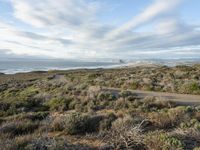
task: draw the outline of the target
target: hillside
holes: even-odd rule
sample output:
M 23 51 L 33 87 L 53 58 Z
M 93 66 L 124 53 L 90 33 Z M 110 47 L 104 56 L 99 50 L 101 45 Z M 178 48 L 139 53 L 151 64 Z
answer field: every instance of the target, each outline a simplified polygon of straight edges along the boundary
M 8 75 L 0 74 L 0 150 L 80 150 L 124 150 L 128 149 L 139 150 L 163 150 L 172 150 L 179 149 L 196 150 L 200 149 L 200 99 L 198 99 L 200 95 L 200 65 L 195 65 L 191 66 L 183 66 L 169 67 L 165 66 L 153 67 L 139 67 L 108 69 L 80 70 L 39 72 L 21 73 L 13 75 Z M 196 97 L 194 105 L 190 105 L 178 103 L 178 101 L 186 101 L 185 96 L 192 97 Z M 177 100 L 173 100 L 164 95 L 165 93 L 177 96 Z M 138 92 L 147 93 L 145 96 L 140 96 Z M 149 92 L 155 94 L 153 95 L 148 95 Z

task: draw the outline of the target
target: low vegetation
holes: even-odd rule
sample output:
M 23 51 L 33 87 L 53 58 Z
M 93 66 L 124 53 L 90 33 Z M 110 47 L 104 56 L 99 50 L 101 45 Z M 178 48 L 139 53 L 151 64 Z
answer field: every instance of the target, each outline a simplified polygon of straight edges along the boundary
M 59 71 L 39 72 L 11 75 L 0 75 L 0 150 L 7 150 L 86 150 L 124 150 L 128 149 L 139 150 L 196 150 L 200 149 L 200 106 L 181 106 L 172 102 L 154 97 L 139 98 L 133 93 L 125 89 L 131 89 L 148 90 L 192 94 L 200 94 L 200 65 L 189 66 L 168 67 L 164 66 L 147 68 L 143 67 L 101 70 L 103 69 L 92 70 Z M 121 88 L 119 92 L 108 90 L 104 87 Z

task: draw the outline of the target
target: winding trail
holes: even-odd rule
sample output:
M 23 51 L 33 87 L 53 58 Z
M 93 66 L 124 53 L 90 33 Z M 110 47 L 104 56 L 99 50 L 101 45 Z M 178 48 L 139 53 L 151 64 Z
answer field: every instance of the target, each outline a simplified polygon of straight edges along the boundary
M 200 105 L 200 95 L 196 95 L 182 94 L 171 93 L 159 92 L 142 91 L 140 90 L 128 90 L 130 89 L 126 90 L 131 92 L 138 98 L 153 97 L 157 97 L 163 100 L 172 101 L 178 103 L 176 104 L 187 105 Z M 118 95 L 120 91 L 121 92 L 122 89 L 118 88 L 113 88 L 103 87 L 104 92 L 105 91 L 109 91 L 114 94 L 117 95 Z

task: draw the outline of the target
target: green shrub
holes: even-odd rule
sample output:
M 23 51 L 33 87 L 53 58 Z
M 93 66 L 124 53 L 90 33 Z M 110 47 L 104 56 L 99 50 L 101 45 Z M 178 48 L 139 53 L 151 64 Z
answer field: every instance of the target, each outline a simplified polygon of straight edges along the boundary
M 180 125 L 181 128 L 192 128 L 199 129 L 200 131 L 200 122 L 196 119 L 192 119 L 189 121 L 185 122 L 185 119 L 184 122 L 183 121 Z
M 148 149 L 165 150 L 183 150 L 184 148 L 184 143 L 176 137 L 170 136 L 163 132 L 155 131 L 156 132 L 152 132 L 148 134 L 145 138 L 145 145 L 146 145 Z
M 71 101 L 71 99 L 63 99 L 65 98 L 61 99 L 53 98 L 55 99 L 50 99 L 52 100 L 48 101 L 46 105 L 51 109 L 49 110 L 59 111 L 57 110 L 61 111 L 65 111 L 69 109 L 69 105 Z
M 138 82 L 132 82 L 131 87 L 131 89 L 136 90 L 137 89 L 139 85 Z
M 161 135 L 160 138 L 162 142 L 163 140 L 164 144 L 163 149 L 167 149 L 165 150 L 172 149 L 174 147 L 176 149 L 183 149 L 184 147 L 182 141 L 181 141 L 175 137 L 165 136 L 167 135 Z
M 111 101 L 116 99 L 116 96 L 109 92 L 102 92 L 98 94 L 97 99 L 101 101 L 105 101 L 106 100 Z
M 191 82 L 193 83 L 188 83 L 182 86 L 184 87 L 181 88 L 183 93 L 190 94 L 200 94 L 200 84 L 196 82 Z

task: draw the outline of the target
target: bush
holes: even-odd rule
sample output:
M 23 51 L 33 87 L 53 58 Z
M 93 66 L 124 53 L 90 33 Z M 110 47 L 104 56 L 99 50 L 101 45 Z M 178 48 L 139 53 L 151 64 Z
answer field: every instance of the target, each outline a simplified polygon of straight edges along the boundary
M 14 117 L 14 120 L 26 120 L 27 119 L 33 121 L 40 121 L 46 118 L 49 114 L 49 112 L 35 112 L 31 113 L 26 113 L 20 114 Z
M 161 100 L 158 99 L 154 97 L 146 97 L 144 100 L 142 108 L 144 109 L 142 110 L 149 111 L 156 111 L 162 109 L 170 108 L 175 107 L 175 103 L 169 101 Z
M 17 137 L 13 139 L 11 139 L 4 141 L 0 139 L 0 146 L 1 150 L 70 150 L 91 149 L 91 148 L 85 145 L 77 144 L 71 144 L 63 138 L 56 138 L 45 136 L 40 137 L 26 136 L 20 136 L 22 137 Z
M 134 119 L 130 116 L 128 115 L 122 118 L 119 118 L 112 123 L 112 128 L 114 129 L 123 128 L 127 128 L 132 127 L 135 123 Z
M 150 121 L 157 127 L 161 129 L 167 129 L 172 128 L 177 126 L 175 125 L 179 125 L 183 120 L 191 119 L 186 117 L 190 117 L 188 116 L 187 116 L 185 111 L 184 108 L 180 107 L 178 107 L 176 108 L 170 109 L 167 111 L 153 112 L 148 114 L 149 116 Z
M 179 139 L 183 139 L 182 140 L 185 144 L 185 149 L 192 149 L 196 146 L 200 146 L 200 131 L 199 129 L 191 128 L 186 128 L 182 129 L 178 128 L 179 129 L 176 129 L 170 134 L 174 137 L 179 137 Z
M 196 82 L 190 82 L 192 83 L 187 83 L 182 86 L 181 91 L 182 93 L 191 94 L 200 94 L 200 84 Z
M 114 115 L 116 114 L 111 113 L 107 115 L 100 123 L 100 131 L 110 130 L 109 129 L 111 128 L 112 124 L 112 122 L 116 120 L 118 118 Z
M 97 97 L 97 99 L 101 101 L 105 101 L 106 100 L 111 101 L 116 99 L 116 96 L 109 92 L 100 92 Z
M 118 99 L 116 102 L 115 100 L 115 104 L 114 109 L 116 110 L 123 109 L 127 109 L 129 106 L 129 104 L 127 100 L 122 98 Z
M 0 137 L 0 146 L 2 150 L 32 150 L 31 148 L 27 146 L 30 142 L 31 142 L 32 138 L 29 134 L 28 136 L 21 136 L 10 139 L 8 138 Z
M 83 134 L 96 131 L 98 130 L 99 123 L 101 118 L 97 117 L 90 117 L 85 115 L 81 115 L 76 113 L 74 113 L 67 116 L 66 121 L 65 131 L 69 134 L 73 135 L 76 134 Z
M 9 134 L 11 136 L 17 136 L 31 133 L 35 131 L 37 128 L 38 130 L 39 124 L 40 123 L 30 121 L 28 120 L 23 120 L 25 121 L 20 121 L 14 122 L 3 124 L 3 125 L 0 129 L 0 133 L 3 134 Z
M 134 125 L 133 120 L 133 119 L 128 116 L 124 119 L 120 118 L 113 122 L 113 125 L 111 130 L 107 131 L 107 133 L 105 139 L 104 139 L 107 144 L 112 145 L 113 149 L 126 150 L 124 149 L 139 150 L 145 150 L 145 146 L 143 142 L 144 137 L 143 136 L 141 133 L 143 131 L 140 129 L 140 125 Z
M 192 119 L 189 121 L 185 122 L 185 121 L 180 124 L 180 127 L 183 128 L 192 128 L 199 129 L 200 131 L 200 122 L 196 119 Z
M 167 135 L 166 133 L 158 131 L 154 131 L 156 132 L 152 132 L 148 134 L 145 138 L 145 144 L 148 149 L 163 150 L 182 150 L 184 149 L 184 145 L 182 141 L 175 137 Z
M 84 115 L 77 113 L 72 113 L 70 114 L 69 114 L 60 118 L 57 118 L 53 121 L 52 126 L 53 130 L 58 131 L 64 131 L 68 134 L 73 135 L 89 133 L 93 132 L 97 132 L 99 129 L 100 121 L 104 118 L 101 116 L 92 116 Z
M 54 98 L 55 99 L 50 99 L 52 100 L 48 101 L 46 105 L 51 109 L 49 110 L 60 111 L 64 111 L 69 109 L 69 105 L 71 101 L 71 99 L 63 99 L 65 98 L 60 99 Z

